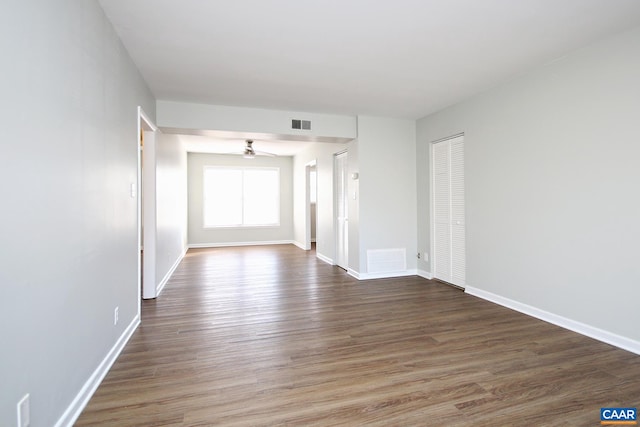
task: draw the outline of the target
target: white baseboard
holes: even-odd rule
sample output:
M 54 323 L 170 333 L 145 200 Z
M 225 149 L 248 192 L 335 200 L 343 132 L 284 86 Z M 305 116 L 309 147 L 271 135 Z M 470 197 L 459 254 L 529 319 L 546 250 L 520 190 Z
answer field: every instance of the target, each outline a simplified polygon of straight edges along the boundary
M 429 272 L 422 270 L 418 269 L 417 271 L 417 275 L 426 279 L 431 280 L 433 279 L 433 276 L 431 272 Z
M 479 289 L 467 286 L 465 292 L 480 298 L 517 311 L 575 332 L 620 348 L 634 353 L 640 355 L 640 342 L 574 320 L 545 311 L 529 305 L 525 304 Z
M 417 270 L 413 269 L 409 270 L 389 272 L 377 273 L 360 273 L 348 268 L 348 274 L 349 274 L 359 280 L 366 280 L 379 279 L 399 277 L 413 276 L 417 275 Z
M 156 298 L 158 297 L 164 288 L 166 284 L 182 260 L 185 256 L 187 252 L 188 248 L 185 248 L 183 252 L 177 259 L 162 280 L 157 286 L 156 291 Z
M 311 245 L 310 243 L 309 247 L 306 247 L 301 243 L 297 241 L 293 241 L 292 244 L 303 250 L 307 251 L 312 249 Z
M 327 264 L 334 265 L 334 263 L 332 259 L 316 251 L 316 257 Z
M 85 383 L 69 406 L 54 426 L 57 427 L 72 427 L 75 422 L 80 415 L 117 358 L 120 354 L 140 323 L 140 318 L 137 314 L 132 321 L 123 332 L 117 341 Z
M 191 249 L 202 248 L 231 247 L 236 246 L 249 246 L 270 245 L 291 244 L 295 244 L 294 240 L 283 240 L 279 241 L 260 241 L 238 242 L 210 243 L 200 243 L 190 244 L 187 246 Z

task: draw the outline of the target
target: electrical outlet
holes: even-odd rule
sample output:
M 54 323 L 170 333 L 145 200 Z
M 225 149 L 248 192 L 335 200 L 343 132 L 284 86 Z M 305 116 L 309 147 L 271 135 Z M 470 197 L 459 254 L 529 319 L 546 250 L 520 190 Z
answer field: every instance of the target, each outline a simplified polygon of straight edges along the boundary
M 118 324 L 119 316 L 119 308 L 117 305 L 114 310 L 114 326 Z
M 30 427 L 30 396 L 28 393 L 17 403 L 17 427 Z

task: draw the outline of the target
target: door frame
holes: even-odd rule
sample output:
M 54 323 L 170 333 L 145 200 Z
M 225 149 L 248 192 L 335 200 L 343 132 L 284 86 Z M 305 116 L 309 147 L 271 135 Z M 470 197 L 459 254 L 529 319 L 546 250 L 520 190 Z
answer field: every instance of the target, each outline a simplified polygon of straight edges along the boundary
M 138 304 L 140 313 L 141 299 L 156 298 L 155 275 L 155 245 L 155 222 L 156 218 L 155 193 L 155 177 L 156 173 L 155 150 L 155 141 L 158 128 L 139 105 L 138 110 L 138 130 L 136 142 L 138 156 L 137 175 L 138 182 L 137 189 L 137 207 L 138 251 L 137 259 L 138 265 Z M 140 145 L 142 135 L 144 135 L 144 147 Z M 144 261 L 142 250 L 144 250 Z

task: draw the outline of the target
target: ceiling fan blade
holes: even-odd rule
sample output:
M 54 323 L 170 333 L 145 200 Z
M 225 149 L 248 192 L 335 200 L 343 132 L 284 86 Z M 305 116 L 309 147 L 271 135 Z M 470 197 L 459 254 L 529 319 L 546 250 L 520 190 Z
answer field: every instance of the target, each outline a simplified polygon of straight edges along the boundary
M 277 154 L 263 151 L 254 149 L 253 146 L 253 140 L 245 140 L 246 145 L 240 150 L 232 151 L 224 153 L 223 154 L 235 155 L 239 155 L 249 159 L 258 156 L 273 157 L 277 157 Z
M 258 150 L 254 150 L 254 153 L 257 155 L 271 157 L 277 157 L 277 154 L 266 152 Z

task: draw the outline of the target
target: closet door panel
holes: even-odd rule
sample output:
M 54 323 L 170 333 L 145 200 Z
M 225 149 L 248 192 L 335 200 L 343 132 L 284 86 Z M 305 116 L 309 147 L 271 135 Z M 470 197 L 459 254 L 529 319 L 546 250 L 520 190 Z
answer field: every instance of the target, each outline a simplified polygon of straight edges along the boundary
M 435 278 L 463 287 L 466 281 L 465 226 L 464 158 L 464 141 L 462 136 L 438 142 L 433 144 L 432 156 L 433 202 L 433 237 L 432 270 Z

